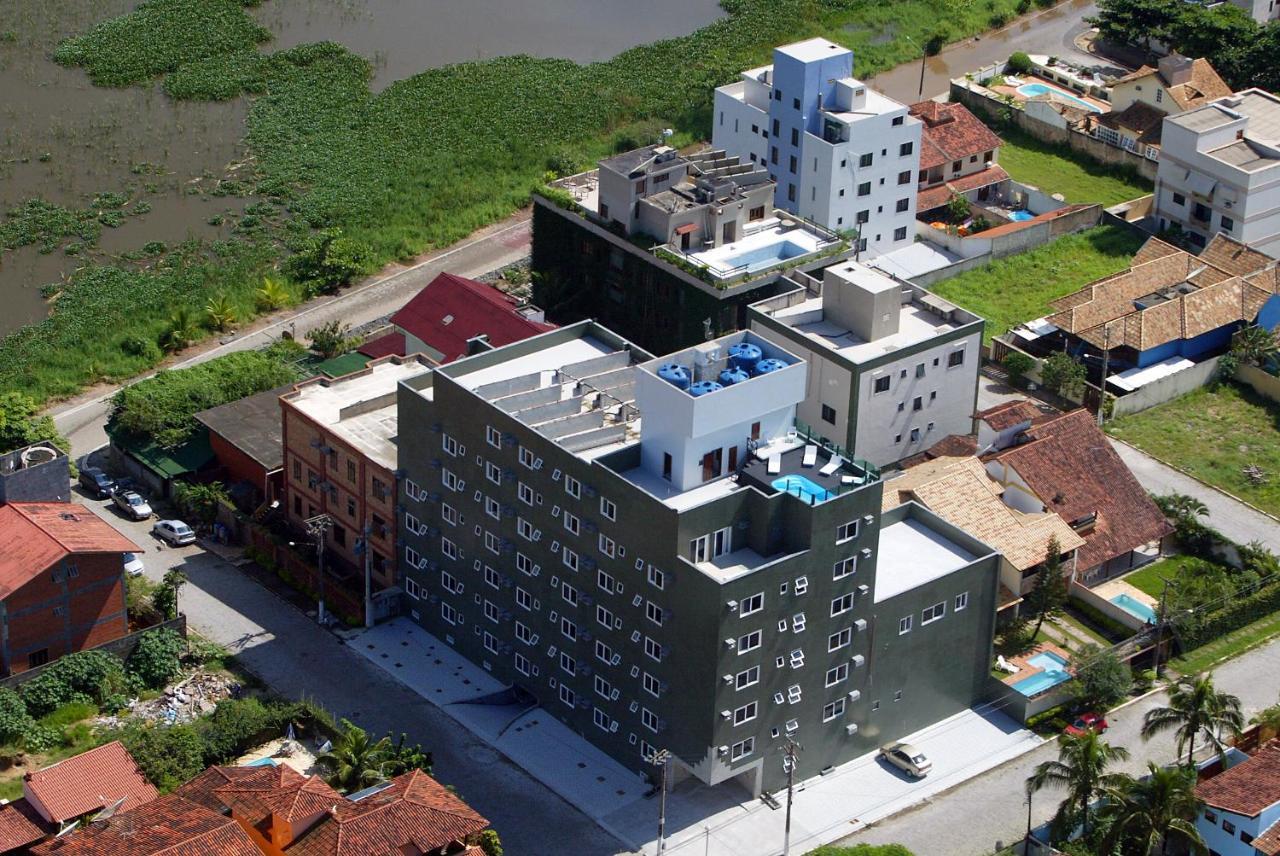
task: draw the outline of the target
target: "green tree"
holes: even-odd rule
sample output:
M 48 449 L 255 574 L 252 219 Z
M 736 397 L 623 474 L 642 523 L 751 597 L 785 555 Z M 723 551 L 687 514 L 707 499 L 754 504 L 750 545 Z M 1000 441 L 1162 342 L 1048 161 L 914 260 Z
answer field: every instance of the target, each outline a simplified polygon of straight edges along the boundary
M 1256 366 L 1262 366 L 1277 354 L 1279 349 L 1276 333 L 1256 324 L 1251 324 L 1240 329 L 1234 334 L 1230 352 L 1241 363 Z
M 1244 723 L 1239 697 L 1215 690 L 1211 674 L 1185 675 L 1168 683 L 1169 704 L 1150 710 L 1145 715 L 1141 731 L 1144 740 L 1168 731 L 1174 732 L 1179 753 L 1187 747 L 1186 765 L 1193 765 L 1196 740 L 1202 736 L 1220 753 L 1225 751 L 1224 737 L 1239 735 Z
M 1104 788 L 1106 801 L 1098 816 L 1107 826 L 1098 852 L 1134 854 L 1138 856 L 1169 853 L 1171 844 L 1178 853 L 1190 851 L 1201 855 L 1208 851 L 1195 825 L 1202 804 L 1195 796 L 1196 775 L 1192 769 L 1184 767 L 1161 767 L 1149 761 L 1147 777 Z
M 1250 719 L 1250 723 L 1259 726 L 1260 739 L 1267 740 L 1280 734 L 1280 704 L 1275 704 L 1264 709 Z
M 303 240 L 295 253 L 283 262 L 282 269 L 289 277 L 302 284 L 315 293 L 328 293 L 336 290 L 367 270 L 372 261 L 372 252 L 368 245 L 343 235 L 341 229 L 333 228 L 319 231 Z
M 192 726 L 183 724 L 168 726 L 156 724 L 148 725 L 130 724 L 115 735 L 124 745 L 148 779 L 163 792 L 170 791 L 193 778 L 205 769 L 203 740 Z
M 205 306 L 205 310 L 210 326 L 219 331 L 224 331 L 230 326 L 235 324 L 237 320 L 237 314 L 235 306 L 224 292 L 220 292 L 208 300 Z
M 1123 785 L 1123 777 L 1106 771 L 1113 765 L 1128 758 L 1130 753 L 1122 747 L 1113 747 L 1098 733 L 1090 729 L 1079 735 L 1063 735 L 1060 739 L 1058 759 L 1041 762 L 1026 782 L 1029 795 L 1045 788 L 1063 788 L 1068 794 L 1060 805 L 1055 820 L 1055 826 L 1070 828 L 1074 821 L 1081 823 L 1087 839 L 1090 827 L 1090 805 L 1103 788 Z
M 1011 384 L 1016 386 L 1024 379 L 1025 375 L 1034 368 L 1035 362 L 1031 357 L 1019 351 L 1010 351 L 1003 359 L 1002 364 L 1009 375 Z
M 40 441 L 51 441 L 58 448 L 65 452 L 70 450 L 69 442 L 58 431 L 52 417 L 40 413 L 40 408 L 36 401 L 20 392 L 0 393 L 0 455 Z
M 1062 571 L 1060 545 L 1055 535 L 1049 542 L 1045 559 L 1036 577 L 1032 591 L 1028 593 L 1026 604 L 1029 614 L 1036 619 L 1035 630 L 1032 635 L 1038 634 L 1045 620 L 1060 615 L 1067 601 L 1068 593 L 1067 581 Z
M 1150 54 L 1152 42 L 1165 40 L 1181 13 L 1183 4 L 1177 0 L 1102 0 L 1098 3 L 1099 15 L 1085 20 L 1090 24 L 1097 27 L 1101 38 L 1124 45 L 1139 46 Z
M 1082 387 L 1086 377 L 1084 365 L 1064 352 L 1056 352 L 1044 360 L 1041 369 L 1042 386 L 1051 391 L 1066 396 L 1077 394 Z
M 1117 655 L 1110 651 L 1103 650 L 1094 645 L 1083 645 L 1071 659 L 1071 668 L 1075 675 L 1074 688 L 1077 695 L 1084 703 L 1101 708 L 1108 708 L 1123 698 L 1130 690 L 1133 684 L 1131 670 Z
M 1183 520 L 1191 520 L 1208 515 L 1208 507 L 1197 498 L 1184 494 L 1173 493 L 1152 497 L 1165 515 L 1177 522 Z
M 333 742 L 331 749 L 317 758 L 317 763 L 328 771 L 327 783 L 343 793 L 349 793 L 382 781 L 386 778 L 382 768 L 391 749 L 391 741 L 386 736 L 374 742 L 365 730 L 360 728 L 344 718 L 340 723 L 341 732 Z
M 174 500 L 183 513 L 206 525 L 211 525 L 215 520 L 220 506 L 230 504 L 230 497 L 222 482 L 215 481 L 208 483 L 194 483 L 176 482 L 173 486 Z
M 1029 56 L 1025 52 L 1019 51 L 1015 51 L 1009 57 L 1006 64 L 1006 71 L 1015 74 L 1030 74 L 1033 69 L 1032 62 Z
M 180 659 L 183 648 L 183 639 L 169 627 L 147 631 L 140 637 L 137 645 L 125 664 L 127 671 L 147 688 L 154 689 L 162 688 L 181 671 Z
M 1216 68 L 1219 64 L 1229 66 L 1230 62 L 1221 62 L 1220 57 L 1228 57 L 1233 46 L 1251 44 L 1258 39 L 1260 28 L 1245 11 L 1229 3 L 1209 7 L 1196 4 L 1183 4 L 1178 14 L 1168 28 L 1167 39 L 1183 56 L 1207 58 Z
M 17 745 L 33 723 L 23 700 L 15 690 L 3 686 L 0 690 L 0 744 L 11 745 Z
M 308 331 L 307 338 L 312 350 L 326 360 L 351 351 L 358 347 L 363 341 L 362 336 L 350 336 L 350 324 L 345 324 L 336 319 Z
M 487 829 L 476 835 L 476 842 L 483 852 L 488 856 L 503 856 L 504 850 L 499 837 L 496 831 L 491 829 Z
M 168 569 L 160 585 L 152 596 L 152 605 L 166 621 L 175 619 L 178 614 L 178 597 L 180 589 L 188 581 L 185 573 L 178 567 Z
M 388 778 L 393 778 L 407 772 L 419 770 L 428 774 L 432 774 L 433 764 L 433 756 L 431 752 L 425 751 L 420 744 L 408 744 L 406 735 L 402 733 L 395 744 L 388 748 L 386 759 L 382 766 L 382 772 Z
M 969 215 L 971 208 L 971 204 L 967 198 L 957 193 L 953 193 L 946 204 L 949 219 L 954 223 L 959 223 L 965 220 Z

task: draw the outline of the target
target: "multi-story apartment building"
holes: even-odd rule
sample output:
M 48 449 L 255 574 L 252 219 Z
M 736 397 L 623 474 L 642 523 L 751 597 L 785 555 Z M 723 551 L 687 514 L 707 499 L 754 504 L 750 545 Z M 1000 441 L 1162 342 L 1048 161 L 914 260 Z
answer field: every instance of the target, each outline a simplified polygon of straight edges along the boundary
M 746 304 L 778 292 L 784 273 L 810 270 L 855 252 L 833 232 L 774 209 L 772 181 L 764 169 L 714 149 L 684 156 L 666 145 L 652 145 L 601 160 L 597 169 L 557 181 L 551 190 L 534 196 L 532 266 L 535 273 L 534 297 L 554 322 L 569 323 L 591 318 L 627 331 L 629 338 L 647 348 L 670 351 L 745 326 Z
M 395 518 L 397 451 L 396 387 L 400 381 L 425 372 L 432 363 L 417 354 L 407 357 L 390 356 L 371 362 L 366 369 L 338 378 L 312 378 L 280 397 L 284 454 L 284 507 L 291 524 L 302 529 L 306 520 L 325 513 L 334 520 L 326 535 L 326 556 L 350 567 L 362 568 L 366 558 L 360 546 L 367 530 L 373 579 L 381 589 L 395 584 L 396 527 Z
M 909 114 L 907 106 L 887 97 L 852 77 L 853 52 L 817 37 L 774 49 L 774 64 L 742 72 L 740 81 L 716 89 L 714 100 L 713 144 L 733 155 L 765 165 L 776 182 L 775 206 L 835 230 L 858 230 L 861 251 L 876 255 L 914 242 L 917 180 L 920 164 L 921 122 Z
M 845 261 L 827 268 L 817 293 L 802 288 L 750 306 L 750 330 L 805 359 L 809 365 L 808 390 L 797 411 L 809 428 L 856 456 L 881 467 L 923 451 L 950 434 L 970 434 L 976 403 L 983 320 L 924 290 L 857 262 Z
M 677 770 L 710 785 L 735 780 L 752 793 L 778 788 L 785 780 L 780 754 L 788 736 L 803 744 L 798 773 L 808 777 L 966 708 L 982 695 L 990 663 L 998 555 L 914 502 L 882 514 L 879 472 L 870 465 L 824 454 L 795 432 L 796 405 L 805 397 L 807 364 L 792 352 L 746 331 L 656 359 L 594 322 L 584 322 L 434 369 L 399 386 L 400 434 L 402 567 L 409 616 L 459 652 L 538 699 L 544 708 L 625 765 L 643 774 L 655 749 L 670 750 Z
M 1164 120 L 1155 192 L 1155 214 L 1162 229 L 1173 226 L 1182 228 L 1192 243 L 1202 248 L 1214 234 L 1222 234 L 1274 257 L 1280 257 L 1280 97 L 1254 87 Z

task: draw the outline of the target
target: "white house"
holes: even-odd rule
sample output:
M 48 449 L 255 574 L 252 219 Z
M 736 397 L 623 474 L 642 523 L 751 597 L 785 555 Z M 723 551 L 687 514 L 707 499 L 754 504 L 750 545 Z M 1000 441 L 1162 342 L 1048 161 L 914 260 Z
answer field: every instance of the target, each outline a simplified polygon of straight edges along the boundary
M 774 64 L 742 72 L 741 80 L 715 90 L 713 145 L 746 161 L 765 164 L 777 184 L 775 206 L 834 230 L 858 229 L 860 250 L 875 255 L 909 244 L 914 240 L 915 196 L 921 144 L 921 121 L 909 115 L 907 106 L 882 95 L 852 77 L 853 52 L 823 39 L 812 39 L 774 49 Z
M 1247 760 L 1199 783 L 1196 788 L 1196 796 L 1205 804 L 1195 824 L 1210 853 L 1219 856 L 1271 856 L 1280 852 L 1280 742 L 1272 741 Z
M 1256 88 L 1221 98 L 1209 104 L 1165 119 L 1155 192 L 1155 213 L 1162 228 L 1179 225 L 1195 245 L 1203 247 L 1213 234 L 1223 234 L 1274 257 L 1280 257 L 1280 97 Z

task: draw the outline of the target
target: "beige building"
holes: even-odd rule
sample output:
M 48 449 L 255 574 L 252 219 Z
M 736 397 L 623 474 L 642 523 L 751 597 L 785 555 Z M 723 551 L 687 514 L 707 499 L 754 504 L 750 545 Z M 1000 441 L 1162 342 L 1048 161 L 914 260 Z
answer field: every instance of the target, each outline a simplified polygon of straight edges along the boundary
M 1203 106 L 1218 98 L 1231 94 L 1231 89 L 1204 58 L 1191 59 L 1175 54 L 1160 58 L 1157 68 L 1145 66 L 1113 83 L 1110 91 L 1112 110 L 1097 117 L 1093 133 L 1103 141 L 1155 160 L 1160 152 L 1163 118 Z

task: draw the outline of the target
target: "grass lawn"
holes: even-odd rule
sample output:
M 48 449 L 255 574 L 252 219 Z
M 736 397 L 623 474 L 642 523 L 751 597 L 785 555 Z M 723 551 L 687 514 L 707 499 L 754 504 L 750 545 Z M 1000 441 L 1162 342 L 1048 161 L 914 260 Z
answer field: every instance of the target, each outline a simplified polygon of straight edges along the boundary
M 1124 582 L 1128 583 L 1157 599 L 1161 598 L 1163 591 L 1163 579 L 1175 580 L 1183 567 L 1190 562 L 1203 561 L 1187 555 L 1177 555 L 1155 561 L 1123 577 Z
M 1239 655 L 1267 641 L 1280 633 L 1280 613 L 1274 613 L 1244 627 L 1188 652 L 1173 660 L 1172 667 L 1185 674 L 1193 674 L 1205 671 L 1218 661 Z
M 1073 292 L 1092 281 L 1125 269 L 1142 242 L 1141 238 L 1120 227 L 1102 226 L 1062 238 L 1029 251 L 999 260 L 934 284 L 930 289 L 943 297 L 985 318 L 984 344 L 1019 323 L 1044 316 L 1049 312 L 1049 301 Z
M 1108 432 L 1164 461 L 1178 466 L 1204 481 L 1216 486 L 1272 514 L 1280 513 L 1280 405 L 1235 384 L 1225 383 L 1212 388 L 1202 388 L 1155 408 L 1115 420 L 1107 426 Z M 1266 476 L 1260 484 L 1254 484 L 1242 472 L 1249 465 L 1257 465 Z
M 1098 203 L 1106 207 L 1151 193 L 1153 188 L 1152 182 L 1115 166 L 1104 166 L 1067 147 L 1042 142 L 1016 129 L 1007 128 L 998 131 L 1003 141 L 997 161 L 1017 181 L 1034 186 L 1049 194 L 1062 193 L 1068 203 Z

